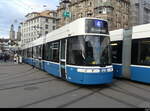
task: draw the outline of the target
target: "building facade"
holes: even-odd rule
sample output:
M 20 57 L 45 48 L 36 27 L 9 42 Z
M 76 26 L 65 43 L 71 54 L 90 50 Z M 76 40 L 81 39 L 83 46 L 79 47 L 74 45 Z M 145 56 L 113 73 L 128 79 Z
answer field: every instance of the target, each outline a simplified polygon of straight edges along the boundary
M 61 0 L 57 10 L 58 21 L 57 22 L 57 28 L 61 27 L 61 26 L 65 25 L 65 24 L 75 20 L 76 19 L 83 17 L 94 17 L 106 20 L 109 22 L 109 30 L 113 30 L 121 28 L 128 28 L 129 26 L 129 22 L 128 24 L 129 18 L 130 0 L 69 0 L 71 2 L 67 5 L 68 7 L 66 8 L 66 3 L 63 2 L 68 0 Z M 63 15 L 65 10 L 67 10 L 69 11 L 71 16 L 66 18 Z
M 130 21 L 130 25 L 132 26 L 139 25 L 143 24 L 150 23 L 150 0 L 130 0 L 131 2 L 131 7 L 130 14 L 131 12 Z
M 9 51 L 9 39 L 0 39 L 0 53 L 7 52 Z
M 33 12 L 26 15 L 26 19 L 27 17 L 26 21 L 22 22 L 21 25 L 21 44 L 25 44 L 34 40 L 35 40 L 40 37 L 45 35 L 54 30 L 55 30 L 56 26 L 56 11 L 52 11 L 46 10 L 47 11 L 39 12 Z

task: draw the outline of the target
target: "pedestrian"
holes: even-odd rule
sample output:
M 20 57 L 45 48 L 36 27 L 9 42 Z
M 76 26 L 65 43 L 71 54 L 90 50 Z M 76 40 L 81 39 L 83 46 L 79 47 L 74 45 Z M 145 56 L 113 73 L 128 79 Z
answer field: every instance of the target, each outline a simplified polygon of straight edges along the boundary
M 16 52 L 14 55 L 14 63 L 17 63 L 17 56 L 18 56 Z
M 4 57 L 4 62 L 8 61 L 7 60 L 7 57 L 5 56 L 7 56 L 5 52 Z
M 22 64 L 22 57 L 23 56 L 19 55 L 19 63 Z

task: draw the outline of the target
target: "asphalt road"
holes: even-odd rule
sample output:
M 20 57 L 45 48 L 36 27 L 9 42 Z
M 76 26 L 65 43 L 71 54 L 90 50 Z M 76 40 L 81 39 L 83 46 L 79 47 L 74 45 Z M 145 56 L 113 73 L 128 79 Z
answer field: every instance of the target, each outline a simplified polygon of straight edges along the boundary
M 112 84 L 107 85 L 87 86 L 83 86 L 69 83 L 58 78 L 52 76 L 45 72 L 41 71 L 37 69 L 32 69 L 32 67 L 28 65 L 24 64 L 20 65 L 9 63 L 1 64 L 0 65 L 0 108 L 150 108 L 150 85 L 149 85 L 138 83 L 133 82 L 125 80 L 118 80 L 114 79 Z

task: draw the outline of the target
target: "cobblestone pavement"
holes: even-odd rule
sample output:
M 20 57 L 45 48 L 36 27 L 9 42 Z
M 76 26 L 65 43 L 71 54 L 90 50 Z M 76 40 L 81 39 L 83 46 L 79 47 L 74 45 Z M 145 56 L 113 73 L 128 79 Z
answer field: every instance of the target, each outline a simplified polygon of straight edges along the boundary
M 28 65 L 24 64 L 18 65 L 19 64 L 7 63 L 1 63 L 0 66 L 0 107 L 3 108 L 136 108 L 140 107 L 141 108 L 150 108 L 150 86 L 145 84 L 137 83 L 125 80 L 118 80 L 114 79 L 112 84 L 107 85 L 87 86 L 82 86 L 74 84 L 69 83 L 58 78 L 52 76 L 45 72 L 41 71 L 37 69 L 32 69 L 32 67 Z

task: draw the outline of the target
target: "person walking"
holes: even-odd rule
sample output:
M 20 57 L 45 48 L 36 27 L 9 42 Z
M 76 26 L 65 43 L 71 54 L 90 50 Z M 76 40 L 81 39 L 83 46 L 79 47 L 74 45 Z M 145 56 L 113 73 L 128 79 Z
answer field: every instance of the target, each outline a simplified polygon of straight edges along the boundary
M 4 62 L 8 61 L 7 60 L 7 56 L 5 52 L 4 57 Z
M 17 63 L 17 53 L 15 53 L 14 56 L 14 63 Z
M 19 55 L 19 63 L 22 64 L 22 57 L 23 56 Z

